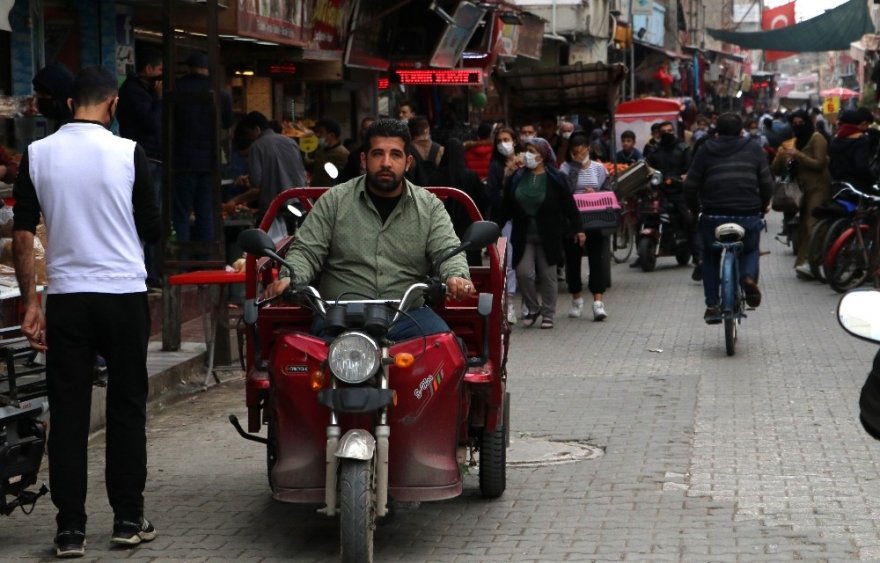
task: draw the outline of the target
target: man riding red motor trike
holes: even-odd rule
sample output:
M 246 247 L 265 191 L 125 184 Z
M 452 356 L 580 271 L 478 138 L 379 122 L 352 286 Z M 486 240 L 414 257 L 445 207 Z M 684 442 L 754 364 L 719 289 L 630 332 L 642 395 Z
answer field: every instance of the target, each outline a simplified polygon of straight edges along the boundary
M 248 253 L 246 272 L 246 336 L 248 431 L 257 432 L 266 426 L 266 437 L 247 434 L 232 415 L 230 419 L 244 437 L 266 444 L 269 479 L 274 498 L 284 502 L 324 504 L 319 513 L 340 517 L 341 551 L 343 561 L 372 560 L 373 532 L 377 518 L 388 514 L 390 501 L 414 502 L 453 498 L 462 492 L 462 467 L 479 451 L 479 483 L 483 497 L 499 497 L 505 489 L 508 403 L 506 389 L 506 351 L 510 329 L 505 319 L 504 243 L 495 224 L 481 221 L 472 199 L 453 188 L 429 188 L 439 199 L 452 198 L 465 206 L 474 222 L 462 237 L 462 244 L 443 253 L 433 264 L 431 274 L 392 300 L 351 293 L 343 294 L 336 300 L 324 300 L 315 287 L 293 284 L 280 296 L 258 300 L 258 283 L 265 287 L 274 282 L 276 268 L 294 268 L 281 259 L 291 242 L 290 238 L 275 244 L 259 228 L 244 232 L 239 242 Z M 466 250 L 488 247 L 488 266 L 470 266 L 470 282 L 477 292 L 462 301 L 448 299 L 438 273 L 443 261 Z M 452 330 L 394 341 L 388 335 L 424 297 Z M 282 206 L 296 198 L 308 213 L 325 188 L 295 188 L 278 195 L 260 225 L 266 228 Z

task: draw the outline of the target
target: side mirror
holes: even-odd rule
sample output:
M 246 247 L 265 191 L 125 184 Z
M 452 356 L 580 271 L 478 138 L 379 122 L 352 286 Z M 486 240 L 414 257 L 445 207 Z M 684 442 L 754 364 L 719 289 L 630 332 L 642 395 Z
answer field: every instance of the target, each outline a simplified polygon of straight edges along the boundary
M 844 295 L 839 302 L 837 314 L 839 322 L 847 332 L 857 337 L 874 342 L 880 343 L 880 291 L 869 289 L 860 289 L 851 291 Z
M 466 250 L 475 249 L 482 249 L 497 241 L 501 234 L 500 228 L 496 223 L 489 221 L 478 221 L 473 223 L 467 228 L 462 237 L 462 245 Z
M 274 257 L 275 253 L 275 246 L 270 236 L 263 230 L 256 228 L 244 230 L 238 237 L 238 244 L 245 252 L 260 256 L 269 256 Z
M 324 170 L 329 177 L 335 180 L 339 177 L 339 172 L 336 166 L 332 162 L 328 162 L 324 164 Z

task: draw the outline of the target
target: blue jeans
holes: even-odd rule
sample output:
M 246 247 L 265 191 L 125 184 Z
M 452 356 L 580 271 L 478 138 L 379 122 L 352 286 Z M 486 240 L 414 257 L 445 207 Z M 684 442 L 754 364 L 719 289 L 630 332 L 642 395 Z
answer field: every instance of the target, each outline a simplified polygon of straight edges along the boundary
M 430 307 L 425 306 L 420 308 L 408 311 L 407 315 L 401 316 L 388 333 L 388 339 L 395 341 L 401 341 L 413 338 L 449 332 L 450 328 L 444 320 Z M 326 336 L 324 332 L 324 318 L 316 314 L 311 327 L 311 333 L 322 338 Z
M 213 241 L 213 215 L 214 209 L 212 177 L 212 172 L 190 172 L 179 174 L 176 178 L 174 196 L 174 206 L 172 220 L 178 242 L 199 241 Z M 195 214 L 195 223 L 190 233 L 190 214 Z
M 750 277 L 757 282 L 759 269 L 760 245 L 760 233 L 763 228 L 763 221 L 761 216 L 728 216 L 702 215 L 699 224 L 699 231 L 703 245 L 703 261 L 702 265 L 705 302 L 707 307 L 713 307 L 718 305 L 720 301 L 720 283 L 719 279 L 721 250 L 713 247 L 715 240 L 714 232 L 716 227 L 724 223 L 736 223 L 742 226 L 745 230 L 743 241 L 743 247 L 739 257 L 740 282 L 743 278 Z

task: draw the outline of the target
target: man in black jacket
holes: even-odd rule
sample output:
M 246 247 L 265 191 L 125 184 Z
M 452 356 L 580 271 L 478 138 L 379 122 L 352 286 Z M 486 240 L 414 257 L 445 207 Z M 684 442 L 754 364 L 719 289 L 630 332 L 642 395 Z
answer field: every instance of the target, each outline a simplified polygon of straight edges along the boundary
M 749 137 L 742 137 L 743 118 L 733 113 L 724 113 L 717 120 L 717 138 L 707 140 L 696 154 L 688 171 L 684 186 L 685 198 L 693 213 L 703 212 L 698 223 L 703 245 L 703 285 L 707 309 L 703 318 L 709 325 L 721 322 L 719 287 L 720 254 L 713 246 L 715 229 L 719 224 L 731 222 L 739 224 L 746 230 L 740 257 L 740 283 L 745 292 L 747 305 L 757 307 L 761 301 L 761 294 L 757 285 L 760 235 L 763 224 L 762 215 L 768 208 L 773 188 L 773 181 L 767 160 L 759 144 Z
M 205 96 L 215 88 L 208 67 L 208 59 L 205 54 L 196 52 L 189 56 L 186 63 L 190 72 L 177 80 L 177 91 L 184 99 L 175 106 L 175 133 L 174 149 L 175 167 L 178 171 L 175 181 L 172 222 L 179 242 L 213 240 L 213 214 L 214 210 L 212 178 L 212 169 L 219 164 L 215 156 L 219 140 L 214 133 L 214 115 L 212 107 L 205 103 Z M 221 127 L 230 128 L 233 119 L 230 94 L 222 90 L 218 96 L 220 105 Z M 189 219 L 192 212 L 195 216 L 195 224 L 190 235 Z
M 157 204 L 161 209 L 162 179 L 162 146 L 161 142 L 162 124 L 162 85 L 163 63 L 162 54 L 154 49 L 145 49 L 137 55 L 136 72 L 128 76 L 119 89 L 119 99 L 117 115 L 120 136 L 135 141 L 143 148 L 150 162 L 150 171 Z M 161 285 L 158 268 L 159 255 L 161 248 L 158 243 L 145 247 L 145 260 L 148 274 L 147 281 L 148 286 L 155 287 Z

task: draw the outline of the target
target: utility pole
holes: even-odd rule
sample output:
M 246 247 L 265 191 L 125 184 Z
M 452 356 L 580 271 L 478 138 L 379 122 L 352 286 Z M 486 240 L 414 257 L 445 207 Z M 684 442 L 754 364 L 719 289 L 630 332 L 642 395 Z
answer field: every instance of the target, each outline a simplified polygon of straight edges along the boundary
M 635 34 L 633 18 L 632 2 L 635 0 L 627 0 L 628 4 L 628 14 L 629 36 L 630 49 L 629 51 L 630 59 L 629 63 L 630 87 L 630 92 L 629 99 L 631 100 L 635 99 L 635 42 L 634 44 Z

